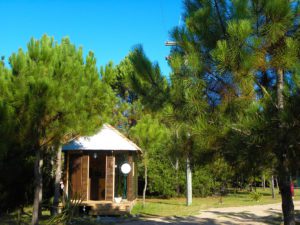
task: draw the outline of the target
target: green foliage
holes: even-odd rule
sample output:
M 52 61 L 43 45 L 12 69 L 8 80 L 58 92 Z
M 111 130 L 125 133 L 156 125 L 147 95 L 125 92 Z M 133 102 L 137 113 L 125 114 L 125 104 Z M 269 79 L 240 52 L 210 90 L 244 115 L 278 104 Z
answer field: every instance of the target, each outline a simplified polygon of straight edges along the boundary
M 15 105 L 16 110 L 23 110 L 20 116 L 22 120 L 21 126 L 24 131 L 32 134 L 37 140 L 32 142 L 41 146 L 46 144 L 49 146 L 54 141 L 63 141 L 67 134 L 70 136 L 93 131 L 102 122 L 98 115 L 102 110 L 106 110 L 109 98 L 108 96 L 109 90 L 105 85 L 100 82 L 99 76 L 96 67 L 96 61 L 92 52 L 90 52 L 84 61 L 82 54 L 82 49 L 78 49 L 67 39 L 63 39 L 61 44 L 54 43 L 54 40 L 45 35 L 40 41 L 32 39 L 28 45 L 28 53 L 25 53 L 21 50 L 10 57 L 10 62 L 13 74 L 14 91 L 19 104 Z
M 143 153 L 142 158 L 142 163 L 143 167 L 139 168 L 142 173 L 147 169 L 147 174 L 149 177 L 149 188 L 150 192 L 159 194 L 164 197 L 170 197 L 175 195 L 175 180 L 171 178 L 176 174 L 171 169 L 168 160 L 167 142 L 168 144 L 170 137 L 169 130 L 162 124 L 160 123 L 158 119 L 148 114 L 146 114 L 138 121 L 136 126 L 132 127 L 130 131 L 130 135 L 142 149 Z
M 79 135 L 91 134 L 104 122 L 111 111 L 110 105 L 114 98 L 113 93 L 108 85 L 101 82 L 96 66 L 96 59 L 91 51 L 84 59 L 82 48 L 76 48 L 66 37 L 59 44 L 53 39 L 45 35 L 39 40 L 31 39 L 27 46 L 27 51 L 20 50 L 9 57 L 10 68 L 5 68 L 1 63 L 0 68 L 0 123 L 1 127 L 0 148 L 1 185 L 1 193 L 9 193 L 9 195 L 1 195 L 1 202 L 11 202 L 13 205 L 3 205 L 4 208 L 26 203 L 32 199 L 32 171 L 34 158 L 34 152 L 40 151 L 46 153 L 51 152 L 53 145 L 62 144 Z M 11 196 L 13 186 L 18 194 Z M 21 201 L 14 201 L 15 196 L 21 196 Z M 9 168 L 11 176 L 6 176 Z M 19 167 L 14 166 L 17 162 Z
M 139 98 L 139 94 L 133 90 L 131 82 L 131 77 L 135 75 L 135 72 L 131 63 L 129 57 L 125 57 L 118 65 L 114 66 L 112 62 L 110 62 L 104 67 L 102 67 L 100 73 L 101 73 L 102 81 L 107 84 L 111 87 L 116 97 L 114 102 L 112 102 L 113 112 L 108 119 L 109 122 L 117 127 L 124 133 L 129 136 L 129 129 L 136 124 L 136 122 L 141 116 L 142 109 L 143 107 Z
M 61 213 L 59 213 L 56 215 L 50 217 L 46 223 L 48 225 L 57 224 L 62 225 L 69 224 L 73 224 L 77 216 L 78 218 L 79 211 L 79 207 L 82 202 L 82 200 L 81 196 L 76 193 L 72 197 L 72 199 L 66 196 L 65 197 L 63 203 L 64 201 L 63 207 Z
M 137 46 L 129 56 L 131 62 L 134 69 L 135 73 L 130 76 L 130 81 L 133 89 L 136 93 L 140 95 L 143 104 L 151 110 L 157 110 L 161 108 L 168 100 L 168 88 L 169 90 L 168 84 L 166 78 L 162 75 L 158 64 L 153 63 L 148 59 L 143 50 L 141 46 Z
M 258 202 L 261 200 L 262 196 L 262 194 L 256 191 L 252 191 L 252 193 L 251 191 L 249 195 L 252 200 Z
M 176 189 L 178 184 L 181 190 L 185 182 L 184 170 L 181 166 L 178 171 L 176 171 L 174 163 L 167 151 L 166 146 L 164 146 L 153 154 L 151 154 L 149 162 L 149 170 L 148 174 L 149 178 L 149 192 L 153 194 L 164 198 L 168 198 L 177 196 L 178 194 Z
M 143 158 L 144 164 L 148 164 L 149 162 L 149 155 L 154 154 L 162 148 L 168 141 L 168 131 L 166 127 L 161 124 L 160 123 L 157 119 L 148 114 L 147 114 L 138 121 L 137 125 L 133 127 L 130 131 L 131 136 L 142 149 L 143 151 Z
M 209 168 L 203 167 L 201 168 L 196 168 L 194 169 L 193 178 L 193 193 L 195 197 L 205 197 L 214 194 L 214 189 L 217 188 L 214 178 L 210 172 Z
M 298 159 L 297 146 L 294 141 L 298 138 L 296 109 L 298 95 L 299 55 L 299 16 L 297 12 L 299 2 L 277 1 L 207 1 L 185 0 L 184 26 L 175 28 L 171 33 L 176 46 L 172 47 L 169 61 L 172 71 L 167 89 L 156 85 L 161 78 L 153 72 L 154 68 L 141 49 L 137 48 L 134 52 L 135 58 L 134 69 L 138 71 L 135 88 L 141 93 L 155 88 L 165 95 L 165 99 L 156 94 L 149 92 L 146 99 L 147 104 L 151 103 L 150 108 L 157 110 L 157 105 L 163 112 L 163 121 L 171 131 L 171 135 L 173 156 L 181 156 L 180 152 L 193 153 L 195 165 L 204 161 L 213 167 L 213 159 L 217 158 L 218 180 L 214 185 L 221 186 L 234 175 L 238 177 L 241 173 L 245 180 L 262 175 L 262 171 L 273 171 L 281 160 L 282 152 L 287 152 L 289 159 L 289 169 L 298 163 L 293 159 Z M 286 78 L 284 92 L 285 112 L 278 114 L 276 83 L 277 69 L 283 69 Z M 201 185 L 201 175 L 196 170 Z M 223 177 L 221 171 L 229 171 Z M 203 180 L 209 181 L 209 177 L 203 176 Z M 281 120 L 281 129 L 277 129 Z M 138 57 L 143 63 L 138 64 Z M 290 108 L 291 101 L 294 108 Z

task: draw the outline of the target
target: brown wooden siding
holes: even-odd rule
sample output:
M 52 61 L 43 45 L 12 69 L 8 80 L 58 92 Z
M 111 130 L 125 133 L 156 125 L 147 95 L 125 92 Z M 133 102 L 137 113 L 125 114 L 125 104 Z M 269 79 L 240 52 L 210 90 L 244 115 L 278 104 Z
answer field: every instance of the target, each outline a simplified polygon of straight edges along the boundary
M 74 198 L 76 193 L 77 198 L 79 195 L 81 199 L 85 201 L 87 200 L 91 200 L 91 174 L 90 167 L 94 168 L 96 166 L 91 162 L 92 158 L 87 154 L 82 152 L 78 152 L 74 153 L 68 152 L 66 155 L 66 163 L 67 171 L 66 175 L 67 181 L 67 191 L 69 187 L 69 191 L 70 197 Z M 101 160 L 103 167 L 105 177 L 101 178 L 97 184 L 98 190 L 97 188 L 98 193 L 97 198 L 92 200 L 99 200 L 114 201 L 115 193 L 115 168 L 116 160 L 115 156 L 111 153 L 103 153 L 103 157 L 99 154 L 97 160 L 97 165 Z M 137 156 L 133 153 L 128 153 L 126 158 L 132 169 L 127 178 L 127 201 L 134 201 L 137 197 L 137 169 L 135 161 Z M 100 197 L 99 193 L 103 193 Z
M 134 199 L 137 199 L 138 195 L 138 173 L 137 164 L 136 157 L 134 157 L 135 161 L 134 159 Z
M 81 186 L 82 194 L 82 200 L 87 200 L 88 198 L 87 199 L 88 193 L 88 164 L 89 156 L 87 155 L 83 155 L 82 158 L 82 182 Z
M 132 155 L 129 155 L 128 158 L 128 163 L 130 164 L 131 168 L 132 168 L 130 173 L 128 174 L 127 179 L 127 198 L 130 202 L 131 201 L 134 199 L 134 179 L 133 175 L 135 171 L 134 172 L 133 163 L 133 159 Z
M 69 156 L 70 164 L 70 186 L 71 194 L 72 198 L 75 198 L 75 196 L 81 196 L 81 178 L 82 172 L 81 155 L 77 154 L 72 154 Z
M 66 164 L 65 166 L 66 170 L 65 185 L 66 183 L 65 188 L 65 193 L 68 197 L 69 195 L 70 190 L 69 187 L 69 178 L 70 180 L 69 175 L 69 155 L 67 152 L 65 155 L 66 161 L 65 159 Z
M 69 162 L 70 182 L 70 193 L 72 198 L 80 198 L 83 200 L 87 200 L 88 182 L 88 155 L 76 154 L 70 154 L 69 157 Z
M 105 187 L 106 193 L 105 197 L 106 201 L 113 201 L 114 199 L 114 180 L 115 162 L 115 158 L 112 154 L 111 156 L 106 156 L 106 180 L 105 184 L 106 188 Z

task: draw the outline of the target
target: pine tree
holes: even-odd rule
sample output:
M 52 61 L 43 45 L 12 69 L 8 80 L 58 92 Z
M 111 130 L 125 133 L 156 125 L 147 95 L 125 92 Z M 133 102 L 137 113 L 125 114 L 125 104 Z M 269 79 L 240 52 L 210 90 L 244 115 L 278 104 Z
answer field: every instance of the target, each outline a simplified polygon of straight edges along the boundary
M 206 117 L 207 103 L 204 99 L 205 93 L 203 90 L 205 84 L 197 75 L 199 70 L 199 66 L 195 52 L 185 52 L 183 55 L 176 51 L 172 56 L 171 65 L 173 69 L 173 73 L 171 73 L 169 83 L 167 83 L 164 77 L 161 73 L 157 64 L 152 64 L 143 51 L 141 47 L 135 48 L 130 57 L 136 72 L 136 76 L 132 77 L 133 86 L 140 95 L 144 104 L 153 111 L 164 110 L 164 117 L 163 122 L 168 125 L 169 129 L 172 130 L 174 143 L 180 143 L 180 150 L 175 152 L 181 154 L 176 157 L 183 156 L 186 160 L 186 183 L 187 205 L 191 205 L 192 201 L 192 164 L 194 140 L 198 133 L 194 131 L 193 126 L 202 118 Z
M 290 165 L 290 149 L 286 144 L 286 135 L 284 135 L 284 123 L 283 118 L 286 111 L 285 106 L 285 94 L 290 95 L 284 91 L 289 81 L 288 75 L 297 76 L 296 68 L 299 63 L 299 54 L 298 49 L 299 41 L 298 37 L 299 29 L 299 2 L 295 1 L 276 0 L 252 1 L 226 1 L 218 0 L 212 1 L 198 0 L 188 0 L 184 2 L 186 6 L 185 17 L 185 26 L 192 38 L 190 42 L 199 54 L 199 60 L 203 65 L 203 69 L 207 72 L 203 73 L 209 87 L 216 82 L 210 82 L 209 77 L 213 77 L 219 84 L 217 89 L 213 88 L 215 98 L 219 99 L 220 111 L 225 117 L 229 118 L 229 126 L 236 130 L 235 124 L 239 122 L 239 117 L 245 118 L 241 113 L 255 102 L 257 97 L 270 100 L 276 107 L 276 113 L 274 114 L 266 108 L 271 106 L 262 105 L 256 108 L 258 113 L 262 110 L 270 116 L 277 117 L 277 128 L 272 122 L 265 127 L 261 126 L 262 130 L 268 129 L 277 134 L 277 139 L 270 135 L 270 139 L 276 143 L 273 147 L 271 152 L 276 156 L 276 169 L 279 176 L 279 181 L 282 198 L 282 205 L 285 224 L 294 224 L 294 209 L 289 187 Z M 270 88 L 261 83 L 262 79 L 266 74 L 275 76 L 276 85 Z M 240 130 L 244 135 L 243 139 L 250 139 L 244 131 Z M 257 120 L 256 123 L 262 120 Z
M 21 143 L 27 143 L 31 151 L 35 153 L 34 178 L 35 176 L 34 187 L 35 189 L 32 222 L 32 224 L 38 224 L 39 217 L 38 213 L 42 197 L 42 189 L 43 182 L 42 177 L 43 155 L 44 151 L 51 151 L 51 146 L 58 146 L 64 143 L 73 137 L 90 133 L 100 126 L 103 121 L 101 115 L 105 116 L 110 103 L 111 93 L 110 89 L 100 81 L 99 75 L 96 66 L 96 61 L 91 51 L 84 60 L 82 48 L 78 49 L 66 38 L 59 44 L 52 39 L 44 35 L 40 40 L 31 39 L 27 46 L 28 50 L 25 52 L 21 49 L 10 57 L 9 61 L 12 69 L 12 94 L 14 97 L 13 109 L 17 112 L 17 118 L 19 129 L 18 135 Z
M 143 191 L 143 207 L 145 207 L 145 202 L 146 194 L 148 183 L 148 174 L 149 162 L 151 158 L 151 154 L 159 149 L 163 147 L 168 140 L 168 132 L 166 128 L 155 118 L 148 114 L 146 114 L 138 121 L 137 125 L 130 130 L 131 136 L 142 149 L 143 151 L 143 157 L 142 161 L 144 168 L 144 182 L 145 180 Z
M 116 67 L 111 61 L 106 66 L 101 68 L 100 73 L 101 73 L 102 81 L 110 86 L 113 90 L 116 97 L 116 102 L 112 105 L 114 105 L 114 113 L 109 117 L 110 122 L 116 126 L 119 129 L 128 137 L 130 128 L 136 124 L 137 120 L 141 117 L 141 113 L 143 108 L 138 95 L 132 87 L 130 80 L 135 72 L 131 63 L 127 55 Z

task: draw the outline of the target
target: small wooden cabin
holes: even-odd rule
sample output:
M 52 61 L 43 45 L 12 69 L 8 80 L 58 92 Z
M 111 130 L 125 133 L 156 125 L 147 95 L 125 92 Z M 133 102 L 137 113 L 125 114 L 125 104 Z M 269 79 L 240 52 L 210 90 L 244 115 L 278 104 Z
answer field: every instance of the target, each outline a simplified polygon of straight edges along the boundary
M 137 197 L 137 173 L 136 160 L 141 151 L 141 149 L 112 126 L 105 124 L 97 134 L 89 137 L 81 137 L 63 146 L 63 151 L 65 154 L 65 166 L 66 170 L 65 179 L 65 188 L 67 195 L 73 199 L 80 197 L 83 200 L 81 205 L 93 215 L 104 215 L 129 213 Z M 130 165 L 131 170 L 128 174 L 124 174 L 121 170 L 121 166 L 125 164 Z

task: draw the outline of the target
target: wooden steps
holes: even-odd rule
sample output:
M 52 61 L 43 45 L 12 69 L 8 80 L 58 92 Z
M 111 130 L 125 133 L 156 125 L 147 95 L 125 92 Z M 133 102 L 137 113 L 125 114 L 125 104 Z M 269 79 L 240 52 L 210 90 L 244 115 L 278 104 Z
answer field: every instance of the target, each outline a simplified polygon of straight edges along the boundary
M 106 201 L 83 201 L 80 206 L 84 206 L 91 216 L 92 215 L 121 215 L 130 214 L 132 208 L 135 202 L 136 201 L 122 201 L 121 203 L 117 203 Z

